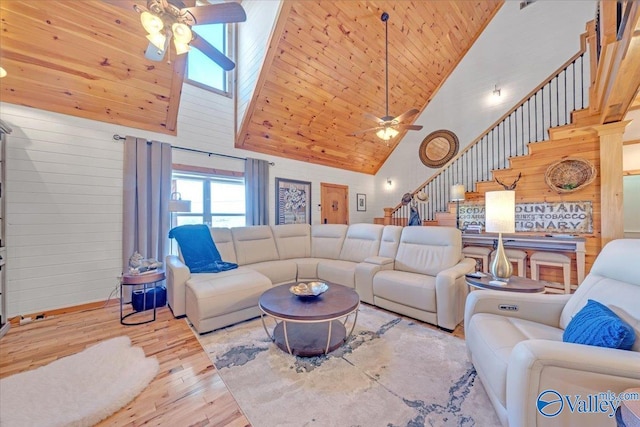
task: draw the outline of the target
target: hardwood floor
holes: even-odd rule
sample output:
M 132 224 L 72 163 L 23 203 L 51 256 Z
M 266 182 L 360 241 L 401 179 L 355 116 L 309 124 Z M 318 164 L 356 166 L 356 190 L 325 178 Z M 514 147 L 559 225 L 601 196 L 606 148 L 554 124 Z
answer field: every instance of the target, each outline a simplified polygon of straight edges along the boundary
M 0 378 L 45 365 L 59 358 L 77 353 L 89 346 L 109 338 L 125 335 L 129 336 L 133 345 L 142 347 L 147 356 L 156 356 L 161 364 L 159 374 L 145 390 L 125 407 L 103 421 L 98 426 L 225 426 L 238 427 L 250 425 L 201 346 L 184 319 L 175 319 L 167 307 L 159 308 L 156 322 L 133 326 L 124 326 L 119 323 L 119 306 L 117 300 L 107 306 L 68 313 L 20 326 L 13 326 L 0 341 Z M 464 339 L 463 325 L 459 325 L 451 335 Z M 415 321 L 431 328 L 435 326 Z
M 250 425 L 184 319 L 174 319 L 168 307 L 159 309 L 157 321 L 137 326 L 124 326 L 119 324 L 119 304 L 115 302 L 106 307 L 66 314 L 20 326 L 12 327 L 0 341 L 0 378 L 48 364 L 56 359 L 76 353 L 91 345 L 109 338 L 125 335 L 130 337 L 133 345 L 142 347 L 147 356 L 156 356 L 160 364 L 159 374 L 143 392 L 125 407 L 102 422 L 98 426 L 135 426 L 140 425 L 165 426 L 230 426 L 237 427 Z

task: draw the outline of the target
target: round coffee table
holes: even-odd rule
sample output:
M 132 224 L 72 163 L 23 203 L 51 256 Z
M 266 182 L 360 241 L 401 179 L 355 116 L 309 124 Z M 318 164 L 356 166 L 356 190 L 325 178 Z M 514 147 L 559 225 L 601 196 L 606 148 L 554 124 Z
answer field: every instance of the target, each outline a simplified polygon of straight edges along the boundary
M 471 277 L 467 275 L 466 280 L 467 284 L 477 288 L 504 291 L 523 293 L 545 293 L 545 286 L 544 282 L 518 276 L 511 276 L 508 281 L 501 285 L 497 285 L 490 283 L 493 279 L 491 275 L 488 275 L 484 277 L 478 278 Z
M 268 290 L 262 294 L 259 300 L 259 305 L 263 326 L 267 334 L 278 347 L 292 355 L 307 357 L 325 354 L 336 349 L 342 345 L 352 333 L 357 320 L 357 312 L 360 302 L 358 294 L 353 289 L 337 284 L 327 283 L 329 287 L 325 293 L 315 297 L 300 297 L 291 293 L 289 288 L 296 283 L 277 286 Z M 274 318 L 276 325 L 270 334 L 265 321 L 266 316 Z M 346 333 L 346 326 L 350 315 L 356 313 L 349 334 Z

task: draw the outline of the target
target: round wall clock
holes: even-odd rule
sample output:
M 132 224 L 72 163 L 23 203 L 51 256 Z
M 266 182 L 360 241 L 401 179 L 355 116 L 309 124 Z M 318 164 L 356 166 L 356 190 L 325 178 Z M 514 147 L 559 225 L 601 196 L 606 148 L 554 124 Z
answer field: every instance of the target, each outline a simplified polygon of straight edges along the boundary
M 445 164 L 455 156 L 458 151 L 459 145 L 458 138 L 453 132 L 446 130 L 440 130 L 432 132 L 422 142 L 419 149 L 419 155 L 420 159 L 424 165 L 435 168 L 443 166 Z

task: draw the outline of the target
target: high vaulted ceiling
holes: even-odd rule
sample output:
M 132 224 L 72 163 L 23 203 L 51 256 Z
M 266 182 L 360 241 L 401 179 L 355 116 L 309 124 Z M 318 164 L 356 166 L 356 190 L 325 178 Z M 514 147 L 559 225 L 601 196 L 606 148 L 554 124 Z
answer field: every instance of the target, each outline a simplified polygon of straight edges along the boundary
M 372 174 L 378 170 L 402 138 L 404 132 L 387 144 L 371 133 L 356 137 L 347 135 L 358 130 L 373 127 L 377 124 L 363 115 L 368 112 L 378 117 L 385 116 L 385 27 L 379 16 L 385 11 L 389 14 L 389 115 L 396 116 L 412 108 L 423 109 L 497 11 L 503 0 L 451 1 L 333 1 L 287 0 L 283 5 L 256 89 L 237 137 L 236 147 L 268 154 Z M 149 61 L 144 56 L 147 43 L 136 12 L 112 5 L 116 0 L 55 0 L 43 1 L 1 0 L 0 61 L 10 74 L 0 82 L 2 101 L 153 131 L 176 134 L 177 119 L 183 67 L 173 66 L 185 57 L 174 58 L 174 64 Z M 135 0 L 121 0 L 132 5 Z
M 304 1 L 290 2 L 279 18 L 285 20 L 272 60 L 268 57 L 262 72 L 264 79 L 259 86 L 247 120 L 241 130 L 236 147 L 372 174 L 378 170 L 405 133 L 386 143 L 377 138 L 373 132 L 357 137 L 347 136 L 355 131 L 375 127 L 377 123 L 364 117 L 365 112 L 380 117 L 385 116 L 385 27 L 380 15 L 386 11 L 390 16 L 388 21 L 389 43 L 389 115 L 395 117 L 412 108 L 422 111 L 492 17 L 501 3 L 497 1 Z

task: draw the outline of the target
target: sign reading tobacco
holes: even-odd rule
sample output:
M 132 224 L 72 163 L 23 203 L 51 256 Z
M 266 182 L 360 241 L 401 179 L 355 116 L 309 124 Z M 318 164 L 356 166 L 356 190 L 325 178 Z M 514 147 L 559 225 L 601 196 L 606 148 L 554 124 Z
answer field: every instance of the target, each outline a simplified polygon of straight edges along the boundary
M 575 202 L 553 202 L 531 203 L 517 203 L 515 209 L 515 232 L 549 232 L 572 233 L 593 233 L 592 208 L 592 201 L 579 201 Z M 460 204 L 460 224 L 463 229 L 469 225 L 480 225 L 484 230 L 485 214 L 484 204 Z

